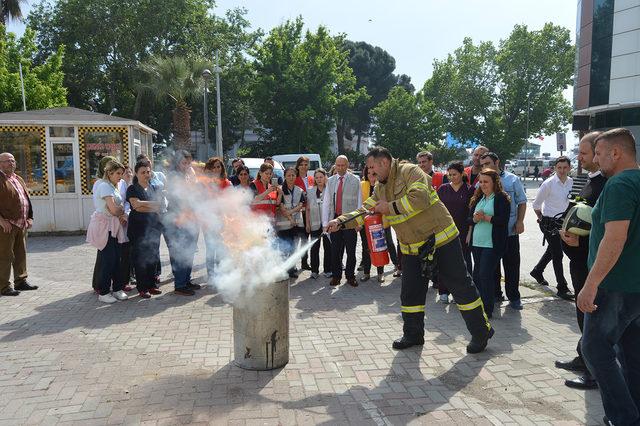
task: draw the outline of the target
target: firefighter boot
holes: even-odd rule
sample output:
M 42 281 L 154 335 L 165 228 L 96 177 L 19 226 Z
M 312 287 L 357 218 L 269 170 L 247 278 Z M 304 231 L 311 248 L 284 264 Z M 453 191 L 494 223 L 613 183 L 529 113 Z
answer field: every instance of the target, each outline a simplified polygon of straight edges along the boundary
M 392 345 L 393 349 L 402 350 L 414 346 L 422 346 L 424 343 L 424 312 L 414 313 L 408 313 L 402 312 L 403 322 L 403 336 L 399 339 L 395 340 Z
M 486 348 L 488 341 L 494 334 L 494 330 L 491 326 L 487 318 L 481 303 L 473 303 L 478 305 L 468 310 L 464 309 L 465 305 L 459 306 L 464 320 L 468 329 L 472 336 L 471 342 L 467 346 L 467 353 L 477 353 L 481 352 Z

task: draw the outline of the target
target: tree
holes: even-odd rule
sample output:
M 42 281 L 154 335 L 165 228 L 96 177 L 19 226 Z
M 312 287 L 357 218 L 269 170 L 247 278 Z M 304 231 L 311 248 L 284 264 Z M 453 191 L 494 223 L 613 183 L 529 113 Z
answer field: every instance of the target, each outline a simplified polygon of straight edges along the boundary
M 373 130 L 376 140 L 376 144 L 388 148 L 396 158 L 412 160 L 418 152 L 426 147 L 428 142 L 437 143 L 443 136 L 441 119 L 432 102 L 428 101 L 420 101 L 418 97 L 409 92 L 400 86 L 396 86 L 390 92 L 387 98 L 372 110 L 373 120 Z
M 300 17 L 272 29 L 262 44 L 254 52 L 255 60 L 254 109 L 263 143 L 256 150 L 257 154 L 268 152 L 309 152 L 328 153 L 329 143 L 329 132 L 334 124 L 337 109 L 351 108 L 362 92 L 355 90 L 355 79 L 347 61 L 347 53 L 340 48 L 343 40 L 331 36 L 324 26 L 319 27 L 315 33 L 309 31 L 302 37 L 303 22 Z
M 64 46 L 59 46 L 56 52 L 47 57 L 42 64 L 35 63 L 37 48 L 35 44 L 35 33 L 31 30 L 27 29 L 22 37 L 18 41 L 13 33 L 7 33 L 4 26 L 0 24 L 0 112 L 6 112 L 19 111 L 23 109 L 19 65 L 21 63 L 24 82 L 25 96 L 27 109 L 41 109 L 53 107 L 66 106 L 66 90 L 63 85 L 64 76 L 62 69 L 64 50 Z
M 56 2 L 44 1 L 34 7 L 28 18 L 28 26 L 37 30 L 39 58 L 43 58 L 55 51 L 59 45 L 67 46 L 64 65 L 65 83 L 69 90 L 68 100 L 71 105 L 82 108 L 92 105 L 97 112 L 109 113 L 116 108 L 119 116 L 138 118 L 166 135 L 170 133 L 171 117 L 168 112 L 173 104 L 167 100 L 163 105 L 138 97 L 138 87 L 145 77 L 140 65 L 153 56 L 177 56 L 187 58 L 205 58 L 211 62 L 213 50 L 219 50 L 224 73 L 235 64 L 262 33 L 248 31 L 249 24 L 244 17 L 246 10 L 234 9 L 222 17 L 211 14 L 215 4 L 213 0 L 60 0 Z M 223 84 L 222 101 L 229 111 L 239 89 L 228 90 L 233 79 L 229 79 Z M 202 115 L 202 102 L 194 104 L 194 111 Z M 202 128 L 202 120 L 196 120 L 197 127 Z M 237 84 L 248 85 L 244 79 Z M 212 123 L 216 116 L 211 113 Z M 231 96 L 225 99 L 226 92 Z
M 5 25 L 10 20 L 22 20 L 22 15 L 21 4 L 27 3 L 27 0 L 0 0 L 0 24 Z
M 571 43 L 569 30 L 549 23 L 538 31 L 529 31 L 526 26 L 516 25 L 507 39 L 500 42 L 497 49 L 491 42 L 482 42 L 475 46 L 470 37 L 463 40 L 463 45 L 442 61 L 435 60 L 433 75 L 424 85 L 421 96 L 432 101 L 445 121 L 447 129 L 456 139 L 484 144 L 504 159 L 512 158 L 531 135 L 548 134 L 562 130 L 569 121 L 571 114 L 570 104 L 562 97 L 562 91 L 572 82 L 574 63 L 574 48 Z
M 202 61 L 192 60 L 174 56 L 175 57 L 154 57 L 141 66 L 147 77 L 146 82 L 139 87 L 140 92 L 152 95 L 157 101 L 161 102 L 168 98 L 173 102 L 172 121 L 176 148 L 190 150 L 191 146 L 191 110 L 188 102 L 203 91 L 201 74 L 209 64 Z

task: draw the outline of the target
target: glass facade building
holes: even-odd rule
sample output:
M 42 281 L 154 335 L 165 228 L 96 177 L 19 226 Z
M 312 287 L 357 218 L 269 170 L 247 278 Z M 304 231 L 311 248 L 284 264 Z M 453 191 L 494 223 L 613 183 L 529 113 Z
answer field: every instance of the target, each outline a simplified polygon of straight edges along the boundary
M 574 89 L 574 130 L 586 131 L 591 130 L 604 130 L 616 127 L 625 127 L 630 129 L 636 137 L 636 141 L 640 146 L 640 0 L 578 0 L 576 41 L 577 47 Z

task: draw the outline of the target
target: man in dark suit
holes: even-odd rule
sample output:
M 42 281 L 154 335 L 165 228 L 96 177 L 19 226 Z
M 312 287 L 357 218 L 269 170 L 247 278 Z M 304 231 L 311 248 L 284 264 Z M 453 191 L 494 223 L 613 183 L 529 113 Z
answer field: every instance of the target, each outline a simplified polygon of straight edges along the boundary
M 23 290 L 35 290 L 39 287 L 30 285 L 27 280 L 26 243 L 27 230 L 33 225 L 33 212 L 32 207 L 26 186 L 22 178 L 15 173 L 16 163 L 14 156 L 9 153 L 0 153 L 0 294 L 6 296 L 17 296 Z M 14 285 L 12 288 L 10 280 L 12 267 L 14 275 Z

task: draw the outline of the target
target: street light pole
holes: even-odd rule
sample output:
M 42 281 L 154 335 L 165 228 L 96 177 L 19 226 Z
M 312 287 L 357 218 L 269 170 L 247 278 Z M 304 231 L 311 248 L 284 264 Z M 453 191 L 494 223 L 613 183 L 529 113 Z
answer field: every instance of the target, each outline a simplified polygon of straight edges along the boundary
M 211 71 L 207 69 L 202 71 L 202 76 L 204 80 L 205 85 L 204 90 L 204 107 L 203 111 L 204 119 L 204 140 L 205 146 L 209 147 L 208 142 L 208 129 L 209 125 L 208 120 L 208 83 L 211 76 Z
M 216 50 L 215 57 L 215 65 L 214 70 L 216 77 L 216 93 L 217 111 L 216 142 L 217 154 L 219 158 L 223 159 L 223 149 L 221 117 L 220 87 L 220 74 L 221 70 L 219 66 L 219 56 Z

